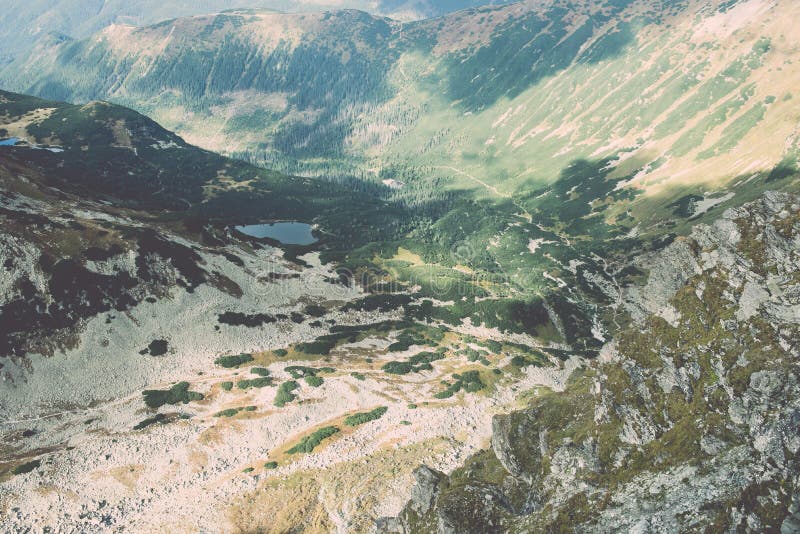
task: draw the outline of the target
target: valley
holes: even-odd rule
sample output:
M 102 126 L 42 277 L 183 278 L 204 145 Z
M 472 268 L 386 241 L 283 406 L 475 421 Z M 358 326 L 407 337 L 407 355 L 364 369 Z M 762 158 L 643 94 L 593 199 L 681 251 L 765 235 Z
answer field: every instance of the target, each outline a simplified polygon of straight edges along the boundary
M 796 2 L 785 0 L 525 0 L 518 2 L 209 2 L 164 4 L 75 1 L 26 6 L 0 17 L 0 42 L 19 37 L 0 57 L 0 507 L 0 530 L 12 532 L 356 532 L 390 534 L 481 532 L 792 532 L 800 530 L 800 376 L 800 191 L 798 145 Z

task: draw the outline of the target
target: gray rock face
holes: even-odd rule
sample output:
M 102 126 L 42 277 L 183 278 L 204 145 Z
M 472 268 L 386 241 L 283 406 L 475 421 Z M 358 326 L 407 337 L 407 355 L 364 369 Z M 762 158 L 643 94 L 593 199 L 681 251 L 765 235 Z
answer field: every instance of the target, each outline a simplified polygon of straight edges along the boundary
M 412 490 L 411 499 L 411 507 L 418 513 L 422 515 L 428 512 L 434 503 L 434 500 L 438 494 L 438 486 L 444 475 L 425 466 L 421 466 L 414 472 L 415 480 L 415 484 Z
M 781 534 L 794 534 L 800 532 L 800 494 L 795 494 L 788 509 L 790 515 L 785 519 L 781 525 Z
M 381 517 L 376 522 L 376 531 L 381 534 L 405 534 L 405 529 L 402 523 L 398 518 L 390 517 Z

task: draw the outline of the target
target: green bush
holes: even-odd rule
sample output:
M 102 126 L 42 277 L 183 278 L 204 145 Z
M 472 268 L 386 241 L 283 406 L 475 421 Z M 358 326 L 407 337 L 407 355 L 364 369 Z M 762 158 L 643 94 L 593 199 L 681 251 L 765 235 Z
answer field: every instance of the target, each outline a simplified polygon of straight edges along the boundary
M 493 340 L 488 340 L 483 343 L 483 345 L 487 348 L 491 351 L 491 352 L 496 354 L 501 352 L 502 350 L 502 345 L 500 342 Z
M 521 368 L 535 364 L 527 358 L 521 355 L 517 355 L 512 358 L 511 363 L 512 366 Z
M 278 350 L 274 350 L 273 352 L 276 356 L 281 358 L 286 356 L 288 355 L 288 351 L 285 349 L 276 349 Z
M 440 399 L 445 399 L 451 397 L 463 389 L 465 392 L 473 393 L 481 390 L 485 388 L 485 384 L 481 382 L 479 371 L 468 371 L 462 374 L 453 374 L 453 377 L 456 381 L 452 384 L 444 383 L 448 388 L 434 395 L 435 398 Z
M 305 343 L 300 343 L 295 346 L 295 349 L 306 354 L 317 355 L 328 355 L 337 343 L 335 340 L 329 340 L 322 339 L 311 342 Z
M 365 381 L 366 380 L 366 376 L 364 374 L 356 372 L 352 372 L 351 375 L 353 377 L 357 380 L 361 381 Z
M 481 356 L 480 352 L 471 348 L 467 348 L 459 352 L 467 357 L 468 361 L 473 362 L 478 360 Z
M 314 387 L 318 387 L 322 385 L 324 381 L 321 377 L 315 376 L 306 376 L 304 379 L 306 383 L 310 386 Z
M 232 408 L 221 411 L 215 414 L 216 417 L 229 417 L 227 418 L 233 417 L 239 413 L 243 411 L 247 412 L 251 412 L 256 411 L 257 408 L 254 406 L 248 406 L 246 407 Z
M 444 359 L 444 355 L 440 353 L 436 352 L 421 352 L 415 355 L 414 355 L 409 358 L 408 362 L 413 365 L 427 364 L 431 364 L 432 362 Z
M 337 427 L 330 426 L 317 430 L 312 434 L 303 438 L 299 443 L 287 451 L 288 454 L 306 453 L 306 454 L 310 453 L 324 440 L 332 436 L 340 431 Z
M 261 388 L 271 386 L 274 380 L 270 377 L 258 377 L 260 378 L 240 380 L 237 384 L 238 389 L 246 390 L 252 388 Z
M 215 364 L 216 364 L 224 368 L 233 368 L 238 367 L 246 363 L 251 362 L 254 360 L 253 356 L 249 354 L 241 354 L 237 355 L 224 356 L 220 357 L 215 360 Z
M 287 373 L 291 375 L 295 379 L 299 379 L 310 376 L 316 376 L 318 370 L 314 368 L 302 366 L 289 366 L 284 369 Z
M 188 404 L 189 402 L 202 400 L 204 396 L 197 392 L 189 391 L 190 384 L 187 382 L 180 382 L 168 390 L 145 390 L 143 393 L 145 403 L 148 407 L 156 409 L 164 405 Z
M 456 384 L 452 385 L 445 390 L 437 393 L 433 396 L 437 399 L 444 399 L 452 397 L 456 393 L 461 390 L 461 383 L 457 382 Z
M 382 367 L 382 370 L 389 374 L 402 375 L 409 374 L 413 369 L 412 365 L 407 362 L 401 362 L 393 361 L 386 364 Z
M 17 466 L 12 470 L 12 474 L 16 475 L 29 473 L 40 467 L 42 461 L 38 460 L 34 460 L 27 462 Z
M 262 377 L 266 377 L 270 375 L 270 371 L 268 369 L 261 367 L 255 367 L 251 369 L 251 373 Z
M 278 469 L 278 463 L 274 461 L 272 461 L 264 464 L 264 468 L 268 470 Z
M 159 423 L 163 423 L 167 422 L 165 415 L 159 413 L 153 417 L 147 418 L 142 421 L 134 426 L 132 430 L 141 430 L 155 424 Z
M 229 381 L 225 381 L 220 384 L 221 389 L 225 391 L 231 391 L 233 387 L 233 382 Z
M 386 364 L 381 369 L 390 374 L 404 375 L 413 372 L 417 373 L 419 372 L 433 369 L 432 362 L 444 359 L 444 353 L 439 351 L 435 352 L 425 351 L 412 356 L 405 362 L 401 362 L 393 361 Z
M 304 313 L 310 316 L 319 318 L 324 316 L 327 311 L 325 307 L 317 305 L 311 305 L 305 306 Z
M 286 381 L 279 387 L 273 404 L 278 407 L 284 407 L 288 403 L 293 401 L 297 397 L 292 392 L 299 387 L 298 383 L 294 381 Z
M 379 419 L 388 411 L 388 407 L 380 407 L 368 412 L 358 413 L 347 417 L 344 422 L 345 425 L 354 427 L 375 420 Z

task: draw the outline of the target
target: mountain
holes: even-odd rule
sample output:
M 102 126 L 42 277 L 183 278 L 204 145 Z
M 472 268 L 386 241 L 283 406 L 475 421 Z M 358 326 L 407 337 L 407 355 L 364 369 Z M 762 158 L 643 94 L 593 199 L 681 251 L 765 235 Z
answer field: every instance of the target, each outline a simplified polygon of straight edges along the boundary
M 241 502 L 266 472 L 290 475 L 289 485 L 259 492 L 269 524 L 333 529 L 330 517 L 317 518 L 320 494 L 357 530 L 371 529 L 383 498 L 402 504 L 417 464 L 458 465 L 459 459 L 476 452 L 491 433 L 491 414 L 511 410 L 519 401 L 519 389 L 561 381 L 578 365 L 566 343 L 582 354 L 585 334 L 560 325 L 581 311 L 564 299 L 528 302 L 486 292 L 478 309 L 474 299 L 450 305 L 433 297 L 458 288 L 438 284 L 440 274 L 460 271 L 429 265 L 396 247 L 395 240 L 414 233 L 430 216 L 425 209 L 330 183 L 282 175 L 198 149 L 139 113 L 104 101 L 75 106 L 2 91 L 0 98 L 0 409 L 0 529 L 16 532 L 34 524 L 51 524 L 55 530 L 152 530 L 240 528 L 261 524 L 262 516 Z M 249 235 L 240 224 L 282 221 L 313 223 L 314 244 L 298 246 Z M 413 288 L 390 274 L 417 269 L 433 272 Z M 369 504 L 356 494 L 333 490 L 355 479 L 368 483 Z M 470 328 L 465 314 L 508 333 L 501 336 Z M 314 487 L 314 492 L 287 499 L 297 488 Z M 269 511 L 277 505 L 287 512 L 276 520 Z M 210 497 L 198 506 L 197 488 Z M 55 492 L 39 492 L 43 479 Z M 456 283 L 484 284 L 464 278 Z
M 752 175 L 784 177 L 796 168 L 796 105 L 791 82 L 798 74 L 789 58 L 796 44 L 784 24 L 796 16 L 797 3 L 786 1 L 739 0 L 735 2 L 596 1 L 572 2 L 550 0 L 465 10 L 439 19 L 406 24 L 353 11 L 305 15 L 245 12 L 180 19 L 145 28 L 114 26 L 86 40 L 44 44 L 5 70 L 3 84 L 42 96 L 75 101 L 108 98 L 148 113 L 200 146 L 294 173 L 350 175 L 367 180 L 405 172 L 426 180 L 439 179 L 496 199 L 517 195 L 521 204 L 533 204 L 530 194 L 554 182 L 561 171 L 577 160 L 616 160 L 613 176 L 631 176 L 626 189 L 640 197 L 635 213 L 646 212 L 654 199 L 717 192 L 715 199 L 737 194 L 734 185 Z M 609 210 L 621 216 L 628 205 Z
M 406 20 L 428 18 L 483 4 L 478 0 L 451 0 L 436 2 L 428 0 L 382 0 L 378 1 L 356 0 L 214 0 L 157 2 L 152 0 L 121 1 L 117 0 L 36 0 L 28 3 L 18 0 L 9 0 L 0 16 L 0 60 L 9 61 L 19 53 L 23 53 L 37 42 L 51 34 L 76 38 L 85 38 L 112 24 L 148 25 L 175 18 L 213 13 L 239 8 L 253 8 L 289 12 L 321 11 L 347 8 L 365 10 L 373 13 Z
M 75 106 L 0 91 L 0 136 L 10 138 L 0 149 L 0 164 L 3 175 L 2 208 L 6 270 L 14 275 L 4 279 L 0 352 L 4 357 L 23 357 L 32 350 L 52 353 L 54 349 L 68 347 L 83 322 L 106 312 L 123 312 L 140 304 L 149 292 L 159 296 L 176 284 L 190 290 L 207 284 L 236 295 L 242 290 L 220 272 L 207 272 L 192 245 L 163 235 L 167 230 L 217 249 L 227 226 L 266 219 L 304 221 L 318 225 L 332 251 L 346 242 L 348 247 L 374 233 L 369 217 L 379 215 L 384 224 L 391 220 L 393 208 L 382 201 L 335 186 L 266 171 L 193 147 L 147 118 L 131 110 L 103 102 Z M 148 264 L 150 254 L 172 264 L 173 274 L 166 274 Z M 110 264 L 98 272 L 87 270 L 86 264 Z M 330 206 L 340 206 L 338 214 L 331 213 Z M 338 217 L 348 222 L 344 227 Z
M 86 40 L 43 45 L 5 70 L 2 82 L 47 97 L 77 101 L 106 98 L 147 113 L 199 146 L 286 172 L 369 188 L 424 214 L 411 234 L 398 234 L 392 243 L 422 257 L 421 265 L 393 271 L 409 284 L 431 265 L 442 266 L 454 284 L 464 275 L 451 271 L 461 265 L 489 277 L 503 277 L 501 295 L 535 300 L 574 278 L 569 262 L 594 263 L 594 255 L 625 254 L 652 241 L 688 232 L 692 224 L 718 216 L 724 209 L 756 198 L 766 190 L 797 190 L 797 110 L 791 80 L 796 79 L 792 34 L 784 26 L 798 14 L 795 1 L 669 2 L 659 0 L 584 2 L 549 0 L 471 9 L 436 19 L 406 24 L 356 11 L 298 14 L 245 11 L 180 19 L 142 28 L 115 25 Z M 372 261 L 382 245 L 350 253 L 356 264 Z M 379 269 L 390 269 L 390 261 L 381 259 Z
M 378 9 L 281 13 L 251 6 L 105 27 L 85 38 L 51 34 L 20 50 L 0 71 L 0 84 L 39 95 L 0 94 L 0 531 L 71 531 L 390 532 L 573 532 L 796 531 L 800 522 L 798 443 L 800 326 L 798 141 L 796 3 L 785 0 L 533 0 L 474 8 L 407 23 Z M 108 2 L 112 19 L 126 7 Z M 397 11 L 412 3 L 381 4 Z

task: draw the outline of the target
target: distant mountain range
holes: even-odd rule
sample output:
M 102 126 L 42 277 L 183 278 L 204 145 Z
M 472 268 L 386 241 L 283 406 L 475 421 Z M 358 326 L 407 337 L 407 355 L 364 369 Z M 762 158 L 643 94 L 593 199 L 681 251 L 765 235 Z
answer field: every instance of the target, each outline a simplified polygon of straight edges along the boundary
M 683 195 L 717 191 L 759 172 L 774 179 L 794 169 L 797 155 L 796 80 L 800 72 L 788 55 L 797 44 L 786 22 L 800 16 L 800 4 L 788 1 L 741 0 L 720 2 L 611 0 L 574 2 L 547 0 L 461 11 L 438 19 L 406 24 L 356 11 L 302 14 L 243 11 L 176 19 L 143 28 L 115 24 L 86 39 L 45 39 L 2 71 L 0 83 L 15 90 L 67 101 L 111 100 L 145 112 L 198 145 L 291 173 L 388 179 L 400 176 L 374 176 L 377 169 L 389 174 L 410 168 L 429 179 L 445 179 L 500 199 L 508 195 L 526 195 L 557 178 L 560 172 L 578 159 L 614 159 L 614 177 L 631 175 L 630 190 L 653 194 Z
M 413 20 L 438 16 L 446 13 L 487 3 L 501 4 L 508 0 L 485 2 L 478 0 L 376 0 L 172 0 L 167 2 L 151 0 L 36 0 L 27 2 L 20 0 L 7 0 L 0 15 L 0 60 L 7 61 L 51 33 L 77 38 L 87 37 L 111 24 L 147 25 L 174 18 L 213 13 L 236 8 L 254 8 L 288 12 L 307 12 L 342 9 L 358 9 L 377 14 L 405 20 Z

